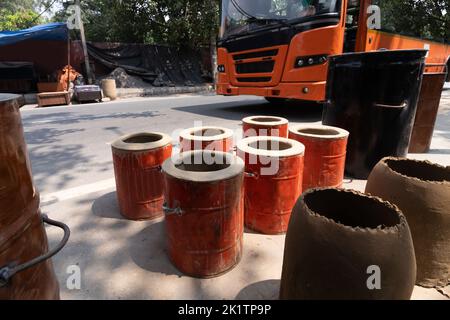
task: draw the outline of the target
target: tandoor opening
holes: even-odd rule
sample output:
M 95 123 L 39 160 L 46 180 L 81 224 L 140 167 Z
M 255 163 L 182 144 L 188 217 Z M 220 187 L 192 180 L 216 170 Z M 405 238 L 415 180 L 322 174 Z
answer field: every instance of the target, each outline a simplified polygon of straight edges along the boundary
M 386 160 L 387 164 L 391 169 L 400 174 L 406 176 L 415 178 L 426 181 L 435 182 L 439 182 L 450 181 L 450 168 L 447 168 L 431 164 L 432 163 L 421 162 L 406 159 L 402 160 Z
M 193 131 L 191 134 L 194 136 L 209 137 L 221 135 L 225 133 L 225 131 L 220 129 L 210 128 L 205 128 L 207 129 L 202 129 Z
M 352 193 L 332 189 L 328 190 L 320 190 L 305 195 L 305 202 L 309 209 L 317 214 L 332 220 L 337 223 L 354 228 L 356 227 L 373 229 L 380 228 L 388 228 L 396 226 L 400 223 L 400 218 L 397 212 L 392 208 L 374 199 Z
M 256 141 L 249 144 L 249 147 L 252 148 L 260 150 L 277 151 L 282 151 L 287 150 L 292 148 L 292 144 L 285 142 L 273 140 L 262 140 L 260 141 Z
M 326 128 L 303 128 L 305 129 L 301 129 L 297 130 L 298 133 L 303 134 L 307 134 L 325 136 L 334 136 L 339 135 L 339 132 L 337 130 Z
M 280 119 L 272 117 L 258 117 L 256 118 L 252 118 L 251 120 L 255 122 L 263 122 L 261 123 L 268 122 L 279 122 L 280 120 Z
M 231 166 L 229 159 L 226 155 L 213 153 L 200 153 L 195 153 L 189 156 L 183 157 L 181 163 L 176 164 L 175 167 L 181 170 L 191 172 L 213 172 L 222 170 L 226 169 Z
M 125 143 L 132 144 L 140 144 L 151 143 L 159 141 L 163 139 L 163 136 L 158 134 L 154 134 L 148 133 L 150 134 L 142 134 L 133 136 L 124 140 Z

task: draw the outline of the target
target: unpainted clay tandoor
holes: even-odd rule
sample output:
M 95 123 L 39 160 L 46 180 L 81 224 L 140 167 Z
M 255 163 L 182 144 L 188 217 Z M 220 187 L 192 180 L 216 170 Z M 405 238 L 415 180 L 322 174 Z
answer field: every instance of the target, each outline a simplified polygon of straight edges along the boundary
M 411 229 L 417 261 L 417 284 L 426 287 L 444 287 L 450 284 L 450 167 L 445 167 L 426 161 L 422 161 L 400 158 L 386 158 L 379 162 L 372 172 L 367 183 L 366 192 L 380 197 L 398 206 L 406 216 Z
M 280 293 L 280 299 L 328 299 L 332 300 L 351 299 L 376 300 L 383 299 L 410 299 L 416 278 L 416 264 L 410 231 L 405 217 L 396 207 L 380 199 L 352 191 L 333 189 L 312 189 L 303 194 L 293 210 L 286 238 Z

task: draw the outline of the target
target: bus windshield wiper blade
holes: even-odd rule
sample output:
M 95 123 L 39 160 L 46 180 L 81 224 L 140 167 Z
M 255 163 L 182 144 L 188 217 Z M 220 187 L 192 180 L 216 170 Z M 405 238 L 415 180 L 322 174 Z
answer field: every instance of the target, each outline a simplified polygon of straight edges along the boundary
M 288 20 L 289 19 L 285 19 L 267 18 L 250 18 L 246 20 L 246 22 L 251 23 L 256 22 L 267 23 L 276 22 L 274 23 L 286 24 Z

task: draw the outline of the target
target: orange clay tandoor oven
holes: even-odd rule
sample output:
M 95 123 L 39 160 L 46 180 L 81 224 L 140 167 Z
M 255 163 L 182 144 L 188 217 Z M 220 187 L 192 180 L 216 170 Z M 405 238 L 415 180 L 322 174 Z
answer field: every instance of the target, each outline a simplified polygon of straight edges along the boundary
M 165 184 L 165 195 L 166 231 L 168 247 L 168 254 L 173 264 L 182 272 L 190 276 L 201 278 L 208 278 L 220 275 L 232 269 L 240 260 L 242 255 L 244 218 L 243 213 L 244 206 L 243 189 L 244 165 L 243 161 L 230 153 L 204 150 L 183 152 L 176 158 L 168 159 L 163 165 Z
M 324 187 L 341 187 L 343 182 L 345 168 L 346 152 L 347 144 L 349 133 L 345 130 L 339 128 L 327 126 L 312 126 L 298 125 L 290 128 L 289 137 L 305 145 L 305 156 L 303 182 L 303 191 L 313 188 Z
M 233 138 L 234 134 L 232 130 L 226 128 L 210 126 L 204 126 L 202 127 L 196 127 L 184 130 L 180 134 L 180 140 L 181 152 L 199 150 L 212 150 L 219 151 L 228 152 L 232 151 L 233 147 Z
M 163 204 L 163 180 L 161 170 L 161 166 L 164 161 L 171 156 L 172 150 L 172 141 L 170 137 L 161 133 L 138 133 L 124 136 L 119 139 L 112 144 L 112 150 L 117 190 L 117 196 L 121 213 L 125 217 L 131 220 L 149 220 L 159 218 L 163 216 L 162 206 Z
M 288 127 L 289 123 L 288 120 L 280 117 L 270 116 L 250 116 L 252 117 L 247 117 L 242 120 L 243 126 L 243 134 L 244 138 L 255 136 L 277 136 L 285 138 L 289 137 L 288 136 Z
M 303 160 L 305 147 L 297 141 L 278 137 L 250 137 L 240 141 L 237 147 L 238 156 L 245 160 L 245 224 L 248 228 L 264 234 L 282 234 L 286 232 L 293 206 L 302 192 Z

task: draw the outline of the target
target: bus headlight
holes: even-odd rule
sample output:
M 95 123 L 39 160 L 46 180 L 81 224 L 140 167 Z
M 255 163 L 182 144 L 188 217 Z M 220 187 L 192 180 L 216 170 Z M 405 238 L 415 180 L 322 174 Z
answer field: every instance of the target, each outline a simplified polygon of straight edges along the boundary
M 318 65 L 326 63 L 328 59 L 328 55 L 315 55 L 317 56 L 297 57 L 296 59 L 295 66 L 293 67 L 298 68 L 309 67 L 311 66 Z

